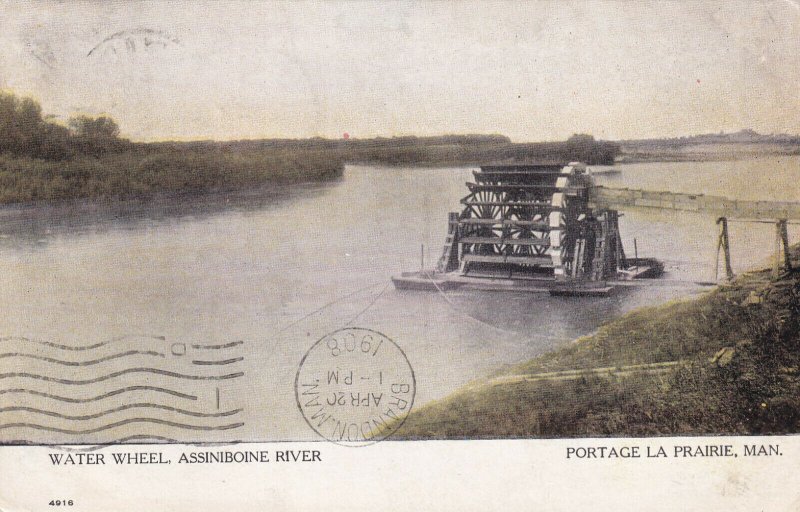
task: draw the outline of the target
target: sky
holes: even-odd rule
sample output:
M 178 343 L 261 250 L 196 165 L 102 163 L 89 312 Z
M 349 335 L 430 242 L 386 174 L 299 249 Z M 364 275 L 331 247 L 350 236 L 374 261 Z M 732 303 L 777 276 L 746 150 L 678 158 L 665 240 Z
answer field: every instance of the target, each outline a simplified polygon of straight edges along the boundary
M 762 133 L 800 133 L 800 5 L 793 0 L 733 2 L 356 2 L 0 2 L 0 88 L 39 100 L 45 112 L 62 121 L 76 114 L 109 114 L 119 123 L 123 136 L 140 141 L 166 140 L 328 137 L 332 138 L 465 133 L 505 134 L 515 141 L 559 140 L 580 132 L 611 140 L 737 131 L 748 127 Z

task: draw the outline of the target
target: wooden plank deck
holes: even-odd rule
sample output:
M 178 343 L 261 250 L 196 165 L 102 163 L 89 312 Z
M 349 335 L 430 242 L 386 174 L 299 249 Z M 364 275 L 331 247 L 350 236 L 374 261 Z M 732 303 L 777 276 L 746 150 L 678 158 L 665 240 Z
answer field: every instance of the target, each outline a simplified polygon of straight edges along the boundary
M 720 196 L 626 189 L 618 189 L 598 186 L 590 189 L 590 205 L 596 208 L 622 210 L 639 208 L 644 209 L 660 209 L 707 213 L 722 217 L 741 219 L 800 220 L 800 202 L 784 201 L 758 201 L 734 200 Z

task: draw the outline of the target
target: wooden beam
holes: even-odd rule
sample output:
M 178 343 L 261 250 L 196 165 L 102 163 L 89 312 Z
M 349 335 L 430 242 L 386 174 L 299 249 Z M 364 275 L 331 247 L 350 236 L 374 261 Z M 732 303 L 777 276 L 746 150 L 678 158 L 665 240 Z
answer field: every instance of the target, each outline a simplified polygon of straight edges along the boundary
M 531 246 L 550 246 L 549 240 L 544 240 L 532 238 L 512 238 L 490 237 L 464 237 L 460 239 L 460 243 L 471 244 L 506 245 Z
M 528 227 L 535 231 L 550 231 L 551 228 L 548 222 L 538 221 L 530 221 L 511 219 L 494 219 L 472 218 L 465 218 L 458 221 L 460 225 L 473 225 L 496 226 L 513 226 Z
M 714 214 L 727 218 L 800 220 L 800 202 L 788 201 L 757 201 L 735 200 L 719 196 L 625 189 L 616 189 L 597 186 L 590 189 L 589 202 L 594 208 L 623 210 L 630 209 L 654 209 L 688 211 Z
M 517 256 L 495 255 L 479 255 L 465 254 L 462 259 L 462 263 L 478 262 L 487 263 L 498 263 L 523 264 L 541 266 L 552 266 L 552 259 L 548 256 Z

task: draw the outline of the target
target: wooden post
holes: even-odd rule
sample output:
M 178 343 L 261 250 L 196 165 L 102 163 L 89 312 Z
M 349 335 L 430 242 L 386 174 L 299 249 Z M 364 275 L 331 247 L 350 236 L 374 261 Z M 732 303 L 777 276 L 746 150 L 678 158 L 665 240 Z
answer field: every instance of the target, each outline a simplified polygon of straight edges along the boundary
M 792 270 L 790 258 L 788 238 L 787 220 L 781 219 L 776 222 L 775 260 L 773 270 L 773 274 L 776 278 L 780 272 L 780 263 L 781 257 L 783 257 L 785 270 L 790 271 Z M 781 245 L 783 250 L 781 255 Z
M 581 238 L 576 241 L 575 250 L 575 254 L 573 262 L 572 276 L 574 280 L 575 279 L 582 275 L 584 259 L 585 243 L 585 238 Z
M 421 258 L 421 272 L 424 272 L 424 244 L 421 244 L 421 250 L 420 254 Z
M 622 215 L 615 211 L 614 220 L 614 226 L 616 242 L 617 250 L 618 265 L 618 269 L 625 269 L 628 267 L 626 258 L 619 228 L 619 219 Z
M 783 245 L 785 267 L 788 272 L 792 270 L 789 247 L 788 231 L 787 224 L 787 220 L 783 219 L 781 222 L 781 234 Z
M 637 239 L 635 238 L 633 239 L 634 247 L 634 253 L 636 264 L 635 266 L 638 271 L 638 252 Z
M 719 258 L 720 248 L 724 251 L 726 278 L 728 280 L 732 280 L 735 276 L 731 264 L 730 249 L 728 227 L 727 217 L 719 217 L 716 222 L 721 227 L 718 240 L 717 251 L 715 266 L 715 281 L 718 277 L 719 263 Z

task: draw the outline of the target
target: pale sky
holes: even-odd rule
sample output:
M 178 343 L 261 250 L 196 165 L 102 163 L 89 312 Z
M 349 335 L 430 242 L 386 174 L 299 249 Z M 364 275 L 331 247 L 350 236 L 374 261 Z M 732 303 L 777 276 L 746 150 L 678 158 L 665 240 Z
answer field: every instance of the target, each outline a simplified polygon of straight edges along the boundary
M 437 2 L 253 2 L 233 3 L 211 2 L 0 2 L 0 88 L 39 99 L 45 111 L 65 119 L 76 113 L 109 114 L 119 122 L 123 135 L 136 140 L 341 136 L 346 132 L 355 137 L 457 133 L 501 133 L 517 141 L 557 140 L 579 132 L 605 139 L 674 136 L 752 128 L 763 133 L 800 133 L 800 6 L 791 0 L 761 2 Z

